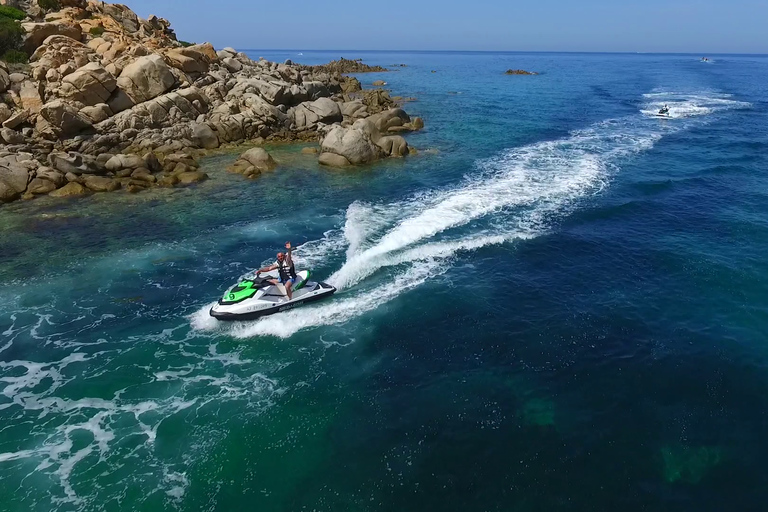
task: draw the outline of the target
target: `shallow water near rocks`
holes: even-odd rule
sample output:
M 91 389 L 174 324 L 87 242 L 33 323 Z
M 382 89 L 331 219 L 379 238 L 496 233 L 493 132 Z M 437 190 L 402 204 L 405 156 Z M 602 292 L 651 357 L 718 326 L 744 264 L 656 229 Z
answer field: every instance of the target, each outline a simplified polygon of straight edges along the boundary
M 216 154 L 202 162 L 211 179 L 192 188 L 97 195 L 74 201 L 43 199 L 0 207 L 0 492 L 3 510 L 457 510 L 680 511 L 762 510 L 768 496 L 767 442 L 768 370 L 768 208 L 768 57 L 720 55 L 706 65 L 691 55 L 652 55 L 344 52 L 378 65 L 407 64 L 393 72 L 359 75 L 364 85 L 384 79 L 393 95 L 417 97 L 405 109 L 426 119 L 426 129 L 407 138 L 420 154 L 350 171 L 323 169 L 298 146 L 270 147 L 281 168 L 252 181 L 224 171 L 237 153 Z M 297 245 L 297 261 L 340 289 L 333 299 L 256 321 L 221 324 L 208 317 L 208 308 L 235 279 L 273 257 L 287 239 Z M 264 51 L 250 56 L 317 64 L 342 56 L 333 53 Z M 652 114 L 667 103 L 673 119 L 657 120 Z M 507 76 L 505 69 L 540 71 L 539 76 Z

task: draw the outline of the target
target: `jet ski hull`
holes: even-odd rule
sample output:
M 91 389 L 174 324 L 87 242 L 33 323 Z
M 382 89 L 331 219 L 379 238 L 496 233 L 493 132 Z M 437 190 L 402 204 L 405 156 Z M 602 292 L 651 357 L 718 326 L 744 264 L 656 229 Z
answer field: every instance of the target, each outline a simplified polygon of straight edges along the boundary
M 253 281 L 247 279 L 230 289 L 219 302 L 210 309 L 209 314 L 216 319 L 224 321 L 251 320 L 296 308 L 302 305 L 329 297 L 336 292 L 336 288 L 326 283 L 308 281 L 309 271 L 299 272 L 299 280 L 292 300 L 288 300 L 281 285 L 275 286 L 262 283 L 257 284 L 258 292 L 251 297 L 240 299 L 229 292 L 252 289 Z

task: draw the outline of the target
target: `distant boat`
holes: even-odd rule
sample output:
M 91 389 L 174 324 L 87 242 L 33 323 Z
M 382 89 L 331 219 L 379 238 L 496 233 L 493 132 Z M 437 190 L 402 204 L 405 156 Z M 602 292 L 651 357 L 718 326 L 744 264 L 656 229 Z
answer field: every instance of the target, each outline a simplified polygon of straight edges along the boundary
M 301 52 L 298 53 L 299 56 L 303 56 L 303 53 Z

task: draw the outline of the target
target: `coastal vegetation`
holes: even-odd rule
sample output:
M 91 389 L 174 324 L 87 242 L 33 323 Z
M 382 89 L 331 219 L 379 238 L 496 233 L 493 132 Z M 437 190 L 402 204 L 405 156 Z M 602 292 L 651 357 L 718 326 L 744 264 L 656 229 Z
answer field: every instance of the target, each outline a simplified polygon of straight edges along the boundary
M 26 18 L 26 13 L 20 10 L 10 6 L 4 5 L 0 5 L 0 17 L 10 18 L 15 20 L 20 21 Z
M 19 49 L 24 33 L 19 21 L 24 19 L 27 15 L 23 12 L 10 6 L 0 6 L 0 55 L 4 61 L 10 59 L 18 61 L 18 56 L 13 53 L 8 53 Z
M 39 7 L 47 11 L 57 10 L 61 8 L 60 2 L 57 0 L 38 0 Z

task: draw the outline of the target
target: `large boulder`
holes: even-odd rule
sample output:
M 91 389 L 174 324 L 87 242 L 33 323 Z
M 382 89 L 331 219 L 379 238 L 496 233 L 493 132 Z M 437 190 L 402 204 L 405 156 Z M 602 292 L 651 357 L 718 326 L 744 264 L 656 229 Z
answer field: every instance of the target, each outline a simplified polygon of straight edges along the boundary
M 85 180 L 85 186 L 89 189 L 95 192 L 110 192 L 120 188 L 120 182 L 114 180 L 110 178 L 101 176 L 87 176 Z
M 133 33 L 138 31 L 140 26 L 139 18 L 131 9 L 124 5 L 120 4 L 112 4 L 100 2 L 102 12 L 107 15 L 110 16 L 128 32 Z
M 192 123 L 191 128 L 191 140 L 198 146 L 207 149 L 214 149 L 219 147 L 219 140 L 217 135 L 209 125 L 204 123 Z
M 81 26 L 60 20 L 60 21 L 36 23 L 30 22 L 21 24 L 26 32 L 24 47 L 25 51 L 30 54 L 34 53 L 37 48 L 41 46 L 46 39 L 51 36 L 58 35 L 68 37 L 80 42 L 82 35 Z
M 85 156 L 75 152 L 64 153 L 60 152 L 53 152 L 48 155 L 48 162 L 51 168 L 64 175 L 79 176 L 83 174 L 95 174 L 100 172 L 100 169 L 95 162 Z
M 98 63 L 89 63 L 63 79 L 63 83 L 60 89 L 60 95 L 66 98 L 70 98 L 87 106 L 91 106 L 106 102 L 117 87 L 117 82 L 114 76 L 105 69 Z
M 287 104 L 291 98 L 289 84 L 284 82 L 275 80 L 269 81 L 258 78 L 251 78 L 247 79 L 240 79 L 234 87 L 229 92 L 228 97 L 238 98 L 251 93 L 256 94 L 265 100 L 269 104 L 274 106 Z
M 1 125 L 5 128 L 15 129 L 24 123 L 28 120 L 30 116 L 30 112 L 26 110 L 20 110 L 15 113 L 5 120 Z
M 38 177 L 32 180 L 29 184 L 27 188 L 27 192 L 33 194 L 38 195 L 47 194 L 53 191 L 57 188 L 55 184 L 49 180 Z
M 234 49 L 230 47 L 227 47 L 217 52 L 217 56 L 221 59 L 229 58 L 233 58 L 237 56 L 238 52 Z
M 207 73 L 211 63 L 219 59 L 214 48 L 209 42 L 204 44 L 196 45 L 183 48 L 177 48 L 167 51 L 165 55 L 170 65 L 187 73 Z
M 409 147 L 406 141 L 402 136 L 396 135 L 390 135 L 388 136 L 383 136 L 378 138 L 375 142 L 387 156 L 394 157 L 401 157 L 406 156 L 409 152 Z
M 203 181 L 208 179 L 208 175 L 201 171 L 189 171 L 180 173 L 175 176 L 179 184 L 186 185 Z
M 110 110 L 111 111 L 116 114 L 130 109 L 134 107 L 136 103 L 134 101 L 124 90 L 118 88 L 113 94 L 108 101 L 107 104 Z
M 244 65 L 239 61 L 233 58 L 229 57 L 224 57 L 226 58 L 221 59 L 222 64 L 226 67 L 229 72 L 235 73 L 241 71 Z
M 139 58 L 125 67 L 117 80 L 118 87 L 126 93 L 134 103 L 141 103 L 152 99 L 168 91 L 175 83 L 176 79 L 163 59 L 158 55 L 154 54 Z
M 337 154 L 331 153 L 321 153 L 317 161 L 322 165 L 334 167 L 344 167 L 352 165 L 345 157 Z
M 368 119 L 374 126 L 376 130 L 383 134 L 389 131 L 397 131 L 390 129 L 402 127 L 411 122 L 410 118 L 406 112 L 400 108 L 393 108 L 371 116 Z
M 80 110 L 80 114 L 84 116 L 94 124 L 101 122 L 109 118 L 114 114 L 107 104 L 101 103 L 93 106 L 87 106 Z
M 125 169 L 137 169 L 145 166 L 145 159 L 138 155 L 133 155 L 119 154 L 110 158 L 106 163 L 106 168 L 108 171 L 115 172 Z
M 43 179 L 53 183 L 57 187 L 63 186 L 66 182 L 65 175 L 49 167 L 41 167 L 37 169 L 36 174 L 37 178 Z
M 85 130 L 92 128 L 92 124 L 90 120 L 79 112 L 75 107 L 61 100 L 54 100 L 44 105 L 40 111 L 40 115 L 54 130 L 60 137 L 65 138 L 73 136 Z
M 88 193 L 88 190 L 84 186 L 77 182 L 71 182 L 59 189 L 49 193 L 49 196 L 54 197 L 62 198 L 69 197 L 75 197 L 84 195 Z
M 9 128 L 2 128 L 0 131 L 0 139 L 7 144 L 23 144 L 25 140 L 24 135 L 16 131 Z
M 21 85 L 18 93 L 22 108 L 34 114 L 39 112 L 43 105 L 43 100 L 40 93 L 40 88 L 38 84 L 32 81 L 25 80 Z
M 363 164 L 372 162 L 378 159 L 382 155 L 382 151 L 372 140 L 371 136 L 362 129 L 351 127 L 344 127 L 337 125 L 328 131 L 321 141 L 321 151 L 324 153 L 331 153 L 343 156 L 352 164 Z
M 341 122 L 343 118 L 342 112 L 338 104 L 329 98 L 320 98 L 314 101 L 302 103 L 293 109 L 294 127 L 299 130 L 310 129 L 316 128 L 318 123 L 330 124 L 336 122 Z
M 315 100 L 322 97 L 327 97 L 331 95 L 327 85 L 325 83 L 318 81 L 306 81 L 301 85 L 307 92 L 307 94 L 310 100 Z
M 355 101 L 346 102 L 341 105 L 341 109 L 343 116 L 355 119 L 364 118 L 368 116 L 367 108 L 363 102 L 359 100 L 353 100 Z
M 273 170 L 277 165 L 272 156 L 267 153 L 267 151 L 262 148 L 252 148 L 242 154 L 239 158 L 239 162 L 245 162 L 260 171 Z
M 29 177 L 28 171 L 25 167 L 14 164 L 4 164 L 0 165 L 0 203 L 9 202 L 15 200 L 26 190 Z

